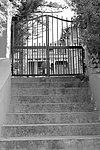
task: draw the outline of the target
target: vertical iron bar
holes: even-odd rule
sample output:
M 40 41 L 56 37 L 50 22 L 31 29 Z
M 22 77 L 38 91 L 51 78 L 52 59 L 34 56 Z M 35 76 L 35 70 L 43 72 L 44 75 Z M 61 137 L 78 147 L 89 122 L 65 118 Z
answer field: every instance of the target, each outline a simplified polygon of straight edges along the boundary
M 12 28 L 12 43 L 11 48 L 12 60 L 12 69 L 11 67 L 12 71 L 12 75 L 14 75 L 14 49 L 15 37 L 15 21 L 13 21 Z
M 33 45 L 33 33 L 34 35 L 33 28 L 34 30 L 33 23 L 33 17 L 32 20 L 32 47 Z
M 56 62 L 57 58 L 56 51 L 56 47 L 54 50 L 55 62 L 55 72 L 57 75 L 57 63 Z
M 62 19 L 62 37 L 63 39 L 63 32 L 64 28 L 63 21 L 63 16 Z M 63 66 L 63 72 L 62 71 L 62 66 L 61 69 L 61 73 L 65 73 L 64 72 L 64 61 L 63 59 L 63 63 L 60 65 Z M 64 53 L 65 56 L 65 52 L 64 49 L 60 49 L 62 50 L 62 53 Z M 66 44 L 63 43 L 64 38 L 63 40 L 62 38 L 62 46 Z M 61 55 L 62 55 L 62 54 L 61 53 Z
M 65 74 L 65 67 L 64 69 L 65 61 L 65 57 L 66 59 L 65 54 L 65 49 L 63 49 L 62 54 L 60 55 L 62 55 L 63 67 L 63 74 Z
M 77 47 L 77 74 L 79 74 L 79 49 Z
M 67 37 L 66 36 L 67 40 L 67 44 L 65 45 L 69 46 L 69 31 L 67 19 L 66 17 L 66 27 L 67 31 L 66 35 Z
M 42 17 L 42 47 L 43 45 L 43 15 Z
M 14 47 L 12 50 L 12 64 L 11 68 L 12 72 L 12 77 L 14 74 Z
M 41 49 L 39 48 L 39 59 L 38 68 L 38 74 L 40 74 L 40 65 L 42 53 Z M 41 47 L 41 43 L 39 43 L 39 46 L 40 48 Z
M 14 47 L 15 43 L 15 36 L 16 26 L 15 21 L 13 21 L 12 28 L 12 47 Z
M 53 18 L 53 14 L 52 17 L 52 43 L 54 46 L 54 41 L 53 30 L 53 23 L 54 25 Z
M 58 14 L 57 17 L 57 46 L 59 46 L 58 37 Z
M 62 59 L 61 61 L 62 53 L 63 49 L 60 49 L 59 47 L 59 56 L 61 64 L 60 65 L 60 74 L 62 74 Z
M 80 56 L 81 56 L 80 53 L 80 49 L 78 47 L 77 51 L 78 49 L 78 75 L 80 72 L 80 65 L 81 67 L 80 60 L 81 59 Z
M 74 55 L 75 59 L 75 64 L 76 62 L 75 67 L 75 74 L 77 74 L 77 47 L 75 50 L 75 57 Z
M 27 19 L 27 77 L 29 73 L 29 72 L 28 69 L 29 71 L 28 62 L 28 17 Z
M 70 71 L 72 75 L 72 48 L 70 48 Z
M 53 76 L 54 74 L 55 67 L 55 63 L 54 52 L 54 48 L 53 51 Z
M 36 62 L 37 62 L 36 58 L 37 60 L 37 49 L 34 48 L 34 62 L 35 63 L 34 66 L 34 70 L 35 70 L 34 74 L 37 75 L 37 67 L 36 69 L 37 65 Z M 36 43 L 34 43 L 34 47 L 36 46 Z
M 57 18 L 57 23 L 56 21 L 57 25 L 57 44 L 55 45 L 59 46 L 58 37 L 58 15 Z M 58 53 L 58 75 L 59 73 L 59 64 L 60 66 L 59 61 L 59 49 L 60 48 L 56 49 Z
M 43 15 L 42 18 L 42 45 L 43 47 L 43 26 L 44 28 L 43 23 Z M 42 48 L 42 63 L 43 61 L 43 53 L 44 49 Z
M 17 56 L 18 56 L 18 48 L 14 48 L 15 52 L 12 53 L 14 54 L 14 63 L 17 64 L 17 69 L 15 69 L 15 74 L 17 74 L 18 75 L 19 72 L 18 72 L 18 69 L 19 69 L 19 61 Z M 15 29 L 14 30 L 15 33 L 16 33 L 15 38 L 14 38 L 14 46 L 19 44 L 17 43 L 18 41 L 17 41 L 16 36 L 18 34 L 18 24 L 17 24 L 18 22 L 16 20 Z M 16 30 L 17 30 L 17 31 Z M 15 43 L 16 42 L 16 43 Z M 14 53 L 15 53 L 15 54 Z
M 60 66 L 59 61 L 59 49 L 56 48 L 57 53 L 58 57 L 58 75 L 59 73 L 59 64 Z M 55 46 L 56 46 L 56 45 L 55 44 Z
M 18 56 L 19 50 L 18 52 L 18 48 L 15 50 L 17 50 L 17 54 L 15 57 L 15 62 L 18 62 L 17 63 L 17 75 L 21 73 L 19 72 L 20 70 L 19 61 L 20 61 Z M 16 57 L 17 55 L 17 61 L 16 61 Z M 18 72 L 18 70 L 19 70 L 19 71 Z
M 31 75 L 35 74 L 34 73 L 33 68 L 34 70 L 34 66 L 33 55 L 33 33 L 34 35 L 33 30 L 33 17 L 32 19 L 32 61 L 31 68 L 32 66 L 31 71 Z
M 24 70 L 23 61 L 24 57 L 23 56 L 23 47 L 22 49 L 22 67 L 21 65 L 22 69 L 22 75 L 23 73 L 23 68 Z M 23 31 L 23 22 L 22 25 L 22 48 L 23 46 L 23 34 L 24 36 Z
M 58 49 L 56 49 L 56 42 L 55 44 L 55 51 L 56 63 L 56 74 L 58 75 L 59 74 L 58 67 L 59 64 L 57 64 L 59 60 L 58 59 Z
M 69 68 L 70 63 L 70 59 L 69 48 L 67 49 L 68 53 L 68 74 L 70 74 L 70 69 L 69 71 L 70 66 Z
M 49 16 L 46 16 L 46 53 L 47 61 L 46 59 L 47 63 L 47 76 L 51 75 L 50 74 L 50 70 L 49 61 Z
M 78 35 L 78 24 L 76 24 L 76 34 L 77 42 L 77 46 L 79 46 L 79 42 Z
M 85 61 L 84 63 L 85 56 L 85 52 L 82 46 L 81 50 L 82 48 L 82 59 L 83 71 L 82 73 L 85 74 Z
M 73 22 L 71 22 L 71 43 L 72 41 L 71 46 L 73 46 Z
M 38 18 L 37 20 L 37 47 L 38 45 Z M 37 76 L 38 74 L 38 47 L 37 49 Z M 37 15 L 37 17 L 38 17 L 38 16 Z
M 54 31 L 53 33 L 54 29 L 53 26 L 54 28 L 54 22 L 53 13 L 52 15 L 52 44 L 54 47 Z M 55 49 L 53 49 L 53 75 L 54 75 L 55 67 L 55 56 L 54 55 L 55 55 L 54 51 L 55 53 Z
M 64 30 L 63 23 L 63 17 L 61 18 L 62 20 L 61 19 L 62 23 L 62 31 L 61 36 L 62 34 L 62 41 L 61 45 L 65 45 L 63 43 L 64 37 L 63 36 L 64 32 L 63 34 Z
M 26 59 L 27 63 L 27 77 L 28 75 L 28 37 L 27 39 L 27 50 L 26 48 L 27 54 L 27 61 Z
M 43 62 L 45 62 L 46 61 L 47 63 L 47 57 L 46 54 L 47 56 L 46 52 L 47 54 L 46 48 L 46 44 L 44 43 L 43 56 Z
M 75 65 L 74 58 L 74 54 L 75 48 L 73 48 L 72 54 L 73 52 L 72 56 L 73 54 L 73 74 L 75 74 Z

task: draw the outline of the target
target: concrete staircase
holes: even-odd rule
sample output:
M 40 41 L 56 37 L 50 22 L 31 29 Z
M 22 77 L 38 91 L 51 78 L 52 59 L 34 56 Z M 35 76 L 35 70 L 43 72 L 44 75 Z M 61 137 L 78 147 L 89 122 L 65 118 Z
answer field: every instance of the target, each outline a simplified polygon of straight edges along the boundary
M 87 82 L 80 81 L 78 78 L 72 77 L 59 77 L 23 78 L 12 78 L 12 97 L 6 121 L 2 128 L 2 136 L 0 140 L 0 150 L 100 150 L 100 123 L 98 120 L 98 112 L 94 110 L 94 105 L 91 101 L 89 88 Z

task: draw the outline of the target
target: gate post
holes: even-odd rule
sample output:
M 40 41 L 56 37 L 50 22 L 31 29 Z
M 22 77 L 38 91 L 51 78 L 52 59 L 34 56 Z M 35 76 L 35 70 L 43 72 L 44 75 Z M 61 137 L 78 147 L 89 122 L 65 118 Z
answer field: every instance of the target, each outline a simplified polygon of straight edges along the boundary
M 14 40 L 15 36 L 15 23 L 16 22 L 12 21 L 12 26 L 11 39 L 11 59 L 12 57 L 11 66 L 11 70 L 13 76 L 14 74 L 14 48 L 15 40 L 14 42 L 15 38 Z
M 85 74 L 85 61 L 84 63 L 85 59 L 85 52 L 83 46 L 82 48 L 82 58 L 83 70 L 83 74 Z
M 50 74 L 50 69 L 49 56 L 49 16 L 47 14 L 46 19 L 46 54 L 47 68 L 47 76 L 51 75 Z

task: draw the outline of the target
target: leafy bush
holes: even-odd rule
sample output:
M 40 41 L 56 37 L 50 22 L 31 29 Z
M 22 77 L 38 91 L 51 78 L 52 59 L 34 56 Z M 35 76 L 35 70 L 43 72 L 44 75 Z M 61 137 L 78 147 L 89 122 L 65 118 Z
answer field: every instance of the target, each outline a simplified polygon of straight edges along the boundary
M 99 68 L 100 58 L 100 0 L 64 0 L 69 3 L 70 7 L 76 12 L 74 18 L 79 24 L 80 33 L 80 37 L 83 44 L 84 45 L 86 46 L 86 50 L 89 52 L 90 58 L 90 62 L 88 63 L 91 63 L 92 68 L 97 69 L 95 68 Z

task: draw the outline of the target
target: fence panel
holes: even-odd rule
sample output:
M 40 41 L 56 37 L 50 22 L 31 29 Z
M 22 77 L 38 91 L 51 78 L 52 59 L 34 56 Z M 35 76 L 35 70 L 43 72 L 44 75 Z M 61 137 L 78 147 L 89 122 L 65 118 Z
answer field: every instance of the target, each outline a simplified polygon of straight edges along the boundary
M 15 76 L 42 76 L 46 75 L 51 76 L 70 75 L 83 74 L 84 72 L 84 50 L 81 45 L 80 47 L 79 45 L 80 41 L 79 40 L 79 32 L 78 27 L 76 23 L 72 21 L 68 21 L 67 19 L 59 18 L 54 16 L 48 15 L 41 15 L 43 16 L 38 16 L 34 18 L 28 18 L 25 20 L 17 20 L 13 22 L 12 27 L 12 75 Z

